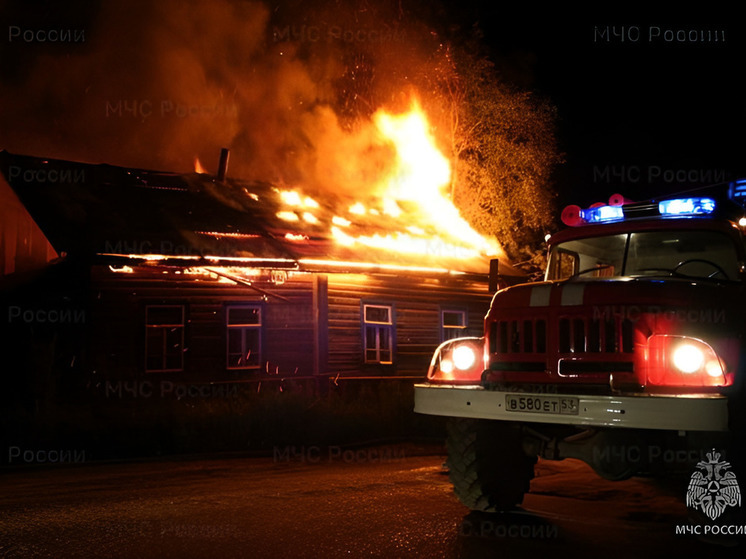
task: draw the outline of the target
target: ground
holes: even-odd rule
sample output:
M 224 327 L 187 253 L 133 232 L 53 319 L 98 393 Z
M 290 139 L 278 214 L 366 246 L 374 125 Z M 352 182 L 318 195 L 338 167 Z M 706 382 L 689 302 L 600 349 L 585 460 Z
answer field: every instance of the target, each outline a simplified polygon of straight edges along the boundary
M 140 461 L 18 466 L 2 470 L 4 488 L 0 500 L 0 556 L 12 558 L 73 557 L 223 557 L 325 557 L 426 557 L 430 558 L 539 557 L 700 557 L 715 554 L 719 557 L 739 556 L 736 550 L 719 546 L 714 548 L 692 536 L 676 535 L 676 526 L 687 524 L 687 512 L 676 483 L 666 487 L 641 479 L 610 483 L 597 477 L 586 465 L 572 460 L 538 463 L 536 478 L 521 510 L 503 515 L 470 514 L 454 496 L 443 465 L 445 457 L 439 445 L 398 444 L 393 446 L 275 448 L 272 455 L 250 456 L 243 454 Z

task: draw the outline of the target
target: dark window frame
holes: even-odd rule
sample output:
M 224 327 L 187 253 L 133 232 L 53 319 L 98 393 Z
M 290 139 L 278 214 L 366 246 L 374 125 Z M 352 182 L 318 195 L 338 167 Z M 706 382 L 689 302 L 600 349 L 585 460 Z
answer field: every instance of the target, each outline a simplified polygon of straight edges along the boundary
M 468 326 L 468 310 L 461 307 L 456 307 L 444 306 L 440 308 L 440 341 L 444 342 L 455 338 L 464 337 Z M 459 314 L 463 318 L 461 326 L 446 325 L 445 315 L 448 313 Z
M 368 365 L 393 365 L 395 360 L 395 344 L 396 336 L 395 319 L 396 309 L 393 303 L 374 301 L 361 301 L 361 319 L 363 362 Z M 386 309 L 388 313 L 388 321 L 374 320 L 369 320 L 368 309 Z M 373 334 L 374 345 L 369 343 L 371 334 Z M 368 356 L 374 351 L 374 359 Z
M 184 372 L 184 352 L 186 332 L 186 305 L 182 303 L 159 303 L 157 304 L 146 304 L 144 321 L 145 325 L 145 337 L 144 368 L 146 373 Z M 160 309 L 176 309 L 180 309 L 181 318 L 180 322 L 157 322 L 154 316 L 151 324 L 151 310 Z M 160 344 L 161 367 L 155 368 L 150 366 L 152 344 L 151 335 L 156 330 L 161 331 Z M 168 346 L 170 333 L 174 333 L 178 329 L 180 334 L 178 346 L 178 350 L 169 352 Z M 179 367 L 168 366 L 168 360 L 178 355 Z
M 262 363 L 264 335 L 263 329 L 265 316 L 264 305 L 260 304 L 240 303 L 230 303 L 225 306 L 224 323 L 226 343 L 225 346 L 225 364 L 227 370 L 236 371 L 257 371 L 261 369 Z M 258 354 L 255 364 L 238 365 L 232 364 L 232 356 L 246 354 L 247 334 L 248 332 L 257 334 L 257 340 L 255 349 Z M 243 323 L 231 324 L 231 310 L 245 310 L 247 309 L 255 310 L 258 314 L 258 323 Z M 236 348 L 231 348 L 231 331 L 241 331 L 241 349 L 240 353 L 231 350 Z

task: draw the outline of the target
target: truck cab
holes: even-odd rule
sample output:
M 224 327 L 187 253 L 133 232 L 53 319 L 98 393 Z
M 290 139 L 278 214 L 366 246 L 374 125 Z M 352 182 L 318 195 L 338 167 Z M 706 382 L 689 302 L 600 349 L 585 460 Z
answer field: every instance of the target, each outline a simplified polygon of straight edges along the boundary
M 567 207 L 561 216 L 568 227 L 548 239 L 548 264 L 543 281 L 506 287 L 495 294 L 485 319 L 483 337 L 452 340 L 436 349 L 425 382 L 415 387 L 415 412 L 449 417 L 448 435 L 449 471 L 458 497 L 473 510 L 501 510 L 519 504 L 528 488 L 536 459 L 581 458 L 607 479 L 689 472 L 713 449 L 717 449 L 737 466 L 741 459 L 740 439 L 744 421 L 744 335 L 746 331 L 746 253 L 744 249 L 745 216 L 734 184 L 729 198 L 681 197 L 632 203 L 615 194 L 608 203 L 587 208 Z

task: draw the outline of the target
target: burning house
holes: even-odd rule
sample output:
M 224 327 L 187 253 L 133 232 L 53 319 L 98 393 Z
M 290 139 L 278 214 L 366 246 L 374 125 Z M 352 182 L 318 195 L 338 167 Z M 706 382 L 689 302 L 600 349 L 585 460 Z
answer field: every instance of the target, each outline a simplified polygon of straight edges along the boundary
M 451 337 L 479 335 L 496 283 L 517 281 L 524 275 L 510 266 L 496 240 L 473 230 L 451 202 L 457 198 L 485 223 L 512 222 L 499 203 L 525 198 L 511 179 L 528 174 L 527 184 L 543 183 L 545 175 L 526 169 L 553 159 L 524 157 L 551 136 L 528 102 L 508 103 L 489 124 L 467 110 L 472 54 L 464 49 L 463 64 L 435 27 L 399 4 L 346 6 L 216 2 L 168 3 L 134 9 L 124 2 L 97 6 L 86 15 L 84 44 L 45 43 L 41 49 L 27 49 L 22 36 L 13 42 L 14 76 L 5 86 L 10 111 L 3 113 L 5 135 L 0 153 L 0 306 L 4 312 L 2 343 L 9 402 L 25 401 L 10 432 L 37 440 L 24 418 L 39 419 L 43 402 L 77 402 L 91 410 L 75 424 L 105 427 L 114 407 L 124 419 L 151 417 L 155 424 L 172 411 L 175 419 L 192 412 L 180 397 L 241 392 L 241 408 L 223 400 L 227 416 L 271 402 L 299 392 L 316 411 L 318 394 L 355 397 L 370 389 L 394 391 L 409 414 L 413 384 L 424 378 L 435 347 Z M 484 144 L 490 137 L 504 159 L 521 162 L 502 175 L 480 164 L 494 151 L 463 151 Z M 513 96 L 488 90 L 483 98 L 507 100 Z M 230 146 L 230 166 L 226 151 L 215 168 L 219 146 Z M 54 409 L 46 425 L 57 425 Z M 349 42 L 347 35 L 372 39 Z M 154 430 L 142 420 L 143 433 Z M 195 424 L 206 423 L 195 411 Z
M 2 212 L 0 249 L 7 350 L 17 355 L 14 377 L 25 388 L 60 391 L 73 385 L 97 386 L 125 380 L 168 379 L 193 383 L 306 381 L 317 385 L 349 379 L 422 379 L 435 346 L 452 337 L 478 334 L 495 285 L 499 248 L 471 230 L 453 208 L 439 209 L 448 201 L 421 192 L 422 199 L 348 198 L 342 195 L 316 199 L 298 190 L 226 177 L 227 153 L 224 149 L 218 173 L 176 174 L 0 153 Z M 500 281 L 516 280 L 521 273 L 501 261 Z M 423 207 L 437 207 L 442 221 L 422 219 Z

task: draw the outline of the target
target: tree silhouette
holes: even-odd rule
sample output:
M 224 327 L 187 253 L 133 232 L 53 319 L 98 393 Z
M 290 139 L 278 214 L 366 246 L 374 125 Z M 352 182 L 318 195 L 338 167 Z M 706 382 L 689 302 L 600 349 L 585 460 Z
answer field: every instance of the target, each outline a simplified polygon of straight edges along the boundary
M 464 217 L 480 232 L 496 236 L 510 258 L 534 270 L 544 262 L 543 238 L 555 222 L 557 210 L 555 206 L 556 195 L 552 186 L 552 172 L 564 160 L 558 150 L 555 129 L 557 116 L 556 109 L 551 103 L 529 91 L 523 91 L 501 79 L 495 66 L 483 52 L 479 35 L 476 31 L 467 41 L 442 43 L 437 55 L 436 71 L 431 74 L 429 88 L 442 107 L 441 121 L 447 125 L 454 173 L 451 188 L 452 198 Z

